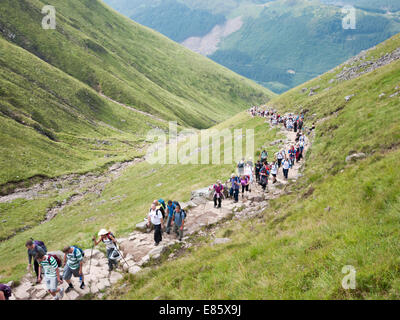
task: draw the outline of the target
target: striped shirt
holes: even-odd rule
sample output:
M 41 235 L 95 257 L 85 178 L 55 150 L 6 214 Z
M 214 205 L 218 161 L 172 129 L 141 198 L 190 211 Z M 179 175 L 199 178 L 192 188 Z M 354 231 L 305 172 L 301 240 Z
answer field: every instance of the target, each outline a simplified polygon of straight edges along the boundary
M 66 255 L 67 259 L 67 265 L 68 265 L 70 269 L 74 270 L 79 268 L 80 267 L 80 263 L 83 259 L 83 257 L 79 249 L 78 249 L 74 247 L 70 247 L 73 248 L 73 252 Z
M 56 270 L 58 267 L 57 261 L 52 257 L 50 257 L 47 255 L 44 256 L 45 261 L 44 259 L 40 264 L 44 271 L 45 277 L 50 278 L 55 277 L 57 276 L 56 271 Z

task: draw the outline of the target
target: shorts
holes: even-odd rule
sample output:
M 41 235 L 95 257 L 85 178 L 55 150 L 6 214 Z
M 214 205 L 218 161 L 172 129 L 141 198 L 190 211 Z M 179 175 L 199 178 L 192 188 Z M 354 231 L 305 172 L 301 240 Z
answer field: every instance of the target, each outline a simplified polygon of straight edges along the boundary
M 65 280 L 69 280 L 73 277 L 71 276 L 74 275 L 74 277 L 80 277 L 79 271 L 79 267 L 76 269 L 71 269 L 67 264 L 64 269 L 63 275 L 63 279 Z
M 48 290 L 52 292 L 56 292 L 57 290 L 58 282 L 57 277 L 48 277 L 50 278 L 45 278 L 45 281 L 47 289 Z

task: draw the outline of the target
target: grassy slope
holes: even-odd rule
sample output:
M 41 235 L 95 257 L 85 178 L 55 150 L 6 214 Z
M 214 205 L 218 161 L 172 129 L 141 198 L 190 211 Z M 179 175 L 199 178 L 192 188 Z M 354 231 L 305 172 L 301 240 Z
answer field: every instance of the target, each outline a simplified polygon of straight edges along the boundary
M 40 27 L 43 16 L 40 11 L 47 2 L 36 0 L 24 0 L 18 1 L 4 0 L 0 13 L 0 29 L 6 38 L 9 34 L 16 34 L 12 41 L 60 69 L 95 89 L 100 90 L 115 100 L 168 119 L 178 120 L 180 123 L 200 128 L 208 127 L 227 118 L 244 109 L 247 104 L 268 99 L 270 92 L 250 81 L 180 46 L 157 33 L 135 23 L 112 10 L 100 1 L 70 1 L 56 0 L 51 3 L 57 9 L 57 30 L 44 30 Z
M 385 299 L 399 299 L 400 286 L 399 251 L 398 245 L 400 238 L 398 223 L 400 217 L 399 148 L 400 128 L 397 121 L 400 117 L 399 98 L 388 98 L 399 84 L 400 60 L 372 73 L 351 81 L 333 85 L 328 82 L 339 70 L 329 73 L 302 86 L 322 86 L 317 96 L 309 97 L 301 92 L 299 87 L 273 100 L 271 104 L 283 111 L 307 109 L 307 123 L 333 115 L 317 127 L 315 140 L 307 159 L 304 175 L 293 188 L 293 193 L 272 202 L 262 218 L 243 223 L 234 222 L 228 227 L 219 231 L 219 237 L 228 235 L 233 241 L 226 245 L 212 246 L 206 245 L 175 261 L 166 263 L 156 270 L 129 278 L 130 287 L 122 292 L 115 292 L 119 299 L 152 299 L 157 296 L 163 299 Z M 353 265 L 357 272 L 357 290 L 344 291 L 340 285 L 344 276 L 341 272 L 344 265 Z M 370 53 L 370 57 L 377 57 L 400 46 L 400 34 Z M 354 163 L 345 164 L 345 156 L 355 151 L 367 152 L 367 159 Z M 354 93 L 355 97 L 346 104 L 343 97 Z M 377 98 L 381 92 L 386 92 L 386 98 Z M 328 91 L 321 91 L 330 86 L 334 87 Z M 330 205 L 331 211 L 323 210 Z
M 0 185 L 10 181 L 21 181 L 37 175 L 52 176 L 73 172 L 84 172 L 100 168 L 107 163 L 129 159 L 141 154 L 135 147 L 143 143 L 146 132 L 155 126 L 163 128 L 167 125 L 149 117 L 132 112 L 98 96 L 94 90 L 46 63 L 24 50 L 0 38 L 0 49 L 2 53 L 0 58 L 0 138 L 2 142 L 0 146 Z M 107 146 L 101 143 L 107 141 Z
M 66 208 L 54 219 L 47 223 L 18 234 L 10 240 L 0 243 L 0 277 L 3 282 L 9 279 L 18 279 L 24 274 L 26 254 L 23 244 L 31 236 L 44 241 L 51 250 L 62 248 L 67 243 L 76 243 L 85 248 L 91 247 L 90 237 L 101 228 L 110 228 L 120 237 L 132 231 L 137 223 L 141 221 L 146 214 L 150 203 L 156 198 L 175 199 L 182 201 L 189 200 L 191 191 L 208 185 L 223 177 L 228 178 L 235 166 L 231 165 L 152 165 L 144 162 L 129 168 L 120 178 L 114 181 L 108 186 L 100 197 L 94 194 L 89 194 L 86 198 L 71 206 Z M 266 139 L 272 141 L 277 139 L 277 132 L 268 128 L 261 119 L 250 119 L 246 114 L 242 113 L 217 126 L 221 129 L 251 128 L 255 129 L 256 152 L 260 150 Z M 20 224 L 22 219 L 26 219 L 26 212 L 30 210 L 43 218 L 45 207 L 52 198 L 27 201 L 17 200 L 10 204 L 2 205 L 0 209 L 7 207 L 18 206 L 12 224 L 16 225 Z M 272 147 L 267 147 L 270 152 L 277 151 Z M 0 229 L 1 234 L 10 231 L 4 229 Z M 13 256 L 12 262 L 5 257 Z M 162 186 L 156 186 L 161 182 Z M 30 219 L 35 217 L 31 214 Z M 58 200 L 62 200 L 60 195 Z

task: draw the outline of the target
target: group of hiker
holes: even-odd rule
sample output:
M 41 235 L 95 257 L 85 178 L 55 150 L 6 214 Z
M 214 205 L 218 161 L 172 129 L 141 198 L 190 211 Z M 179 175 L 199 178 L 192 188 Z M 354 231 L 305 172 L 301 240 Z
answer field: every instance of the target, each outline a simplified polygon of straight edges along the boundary
M 167 203 L 162 199 L 154 200 L 152 204 L 149 212 L 147 218 L 147 226 L 150 230 L 154 228 L 154 242 L 157 247 L 162 240 L 162 236 L 163 232 L 170 234 L 171 232 L 171 228 L 176 235 L 180 242 L 182 240 L 185 221 L 187 215 L 185 211 L 181 207 L 178 201 L 173 201 L 169 199 Z
M 295 142 L 288 150 L 282 149 L 275 154 L 272 161 L 268 161 L 268 152 L 264 149 L 260 154 L 259 160 L 254 163 L 252 158 L 240 160 L 237 166 L 237 173 L 233 173 L 225 185 L 219 180 L 208 189 L 213 192 L 214 208 L 221 208 L 223 199 L 227 197 L 233 199 L 236 204 L 239 200 L 240 189 L 244 198 L 245 192 L 251 192 L 254 182 L 260 184 L 263 190 L 268 192 L 267 188 L 270 177 L 272 176 L 272 184 L 276 183 L 278 173 L 281 167 L 285 181 L 288 179 L 290 169 L 303 158 L 304 149 L 307 142 L 303 127 L 304 115 L 289 114 L 282 116 L 272 109 L 266 110 L 260 107 L 252 107 L 249 111 L 253 117 L 269 118 L 271 125 L 282 124 L 288 130 L 293 130 L 296 134 Z M 70 292 L 74 287 L 71 281 L 72 276 L 80 279 L 80 290 L 85 288 L 83 269 L 84 251 L 75 245 L 66 246 L 63 250 L 64 256 L 63 262 L 56 254 L 48 253 L 45 244 L 41 241 L 30 239 L 26 243 L 28 258 L 27 270 L 31 272 L 33 267 L 36 277 L 36 285 L 44 281 L 48 291 L 55 300 L 63 299 L 64 292 Z M 154 229 L 154 243 L 157 247 L 162 240 L 163 233 L 171 234 L 171 229 L 180 241 L 182 240 L 184 227 L 187 214 L 181 207 L 179 202 L 170 200 L 166 203 L 163 199 L 153 201 L 147 216 L 147 226 L 150 230 Z M 101 229 L 98 233 L 99 238 L 93 237 L 93 247 L 101 243 L 106 246 L 109 271 L 115 270 L 118 266 L 118 261 L 123 258 L 118 248 L 117 240 L 113 234 L 105 229 Z M 11 287 L 0 283 L 0 300 L 8 300 L 11 295 Z M 61 286 L 65 280 L 68 286 L 65 290 Z M 60 270 L 64 265 L 62 276 Z M 310 131 L 315 129 L 314 123 Z

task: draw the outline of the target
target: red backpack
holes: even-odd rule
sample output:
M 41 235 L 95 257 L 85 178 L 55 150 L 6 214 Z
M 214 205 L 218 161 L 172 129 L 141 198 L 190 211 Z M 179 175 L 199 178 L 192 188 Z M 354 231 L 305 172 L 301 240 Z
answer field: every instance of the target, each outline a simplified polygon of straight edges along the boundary
M 48 259 L 47 261 L 50 265 L 51 264 L 50 261 L 50 257 L 53 257 L 56 261 L 59 268 L 62 266 L 62 263 L 60 259 L 57 255 L 53 254 L 48 254 Z

